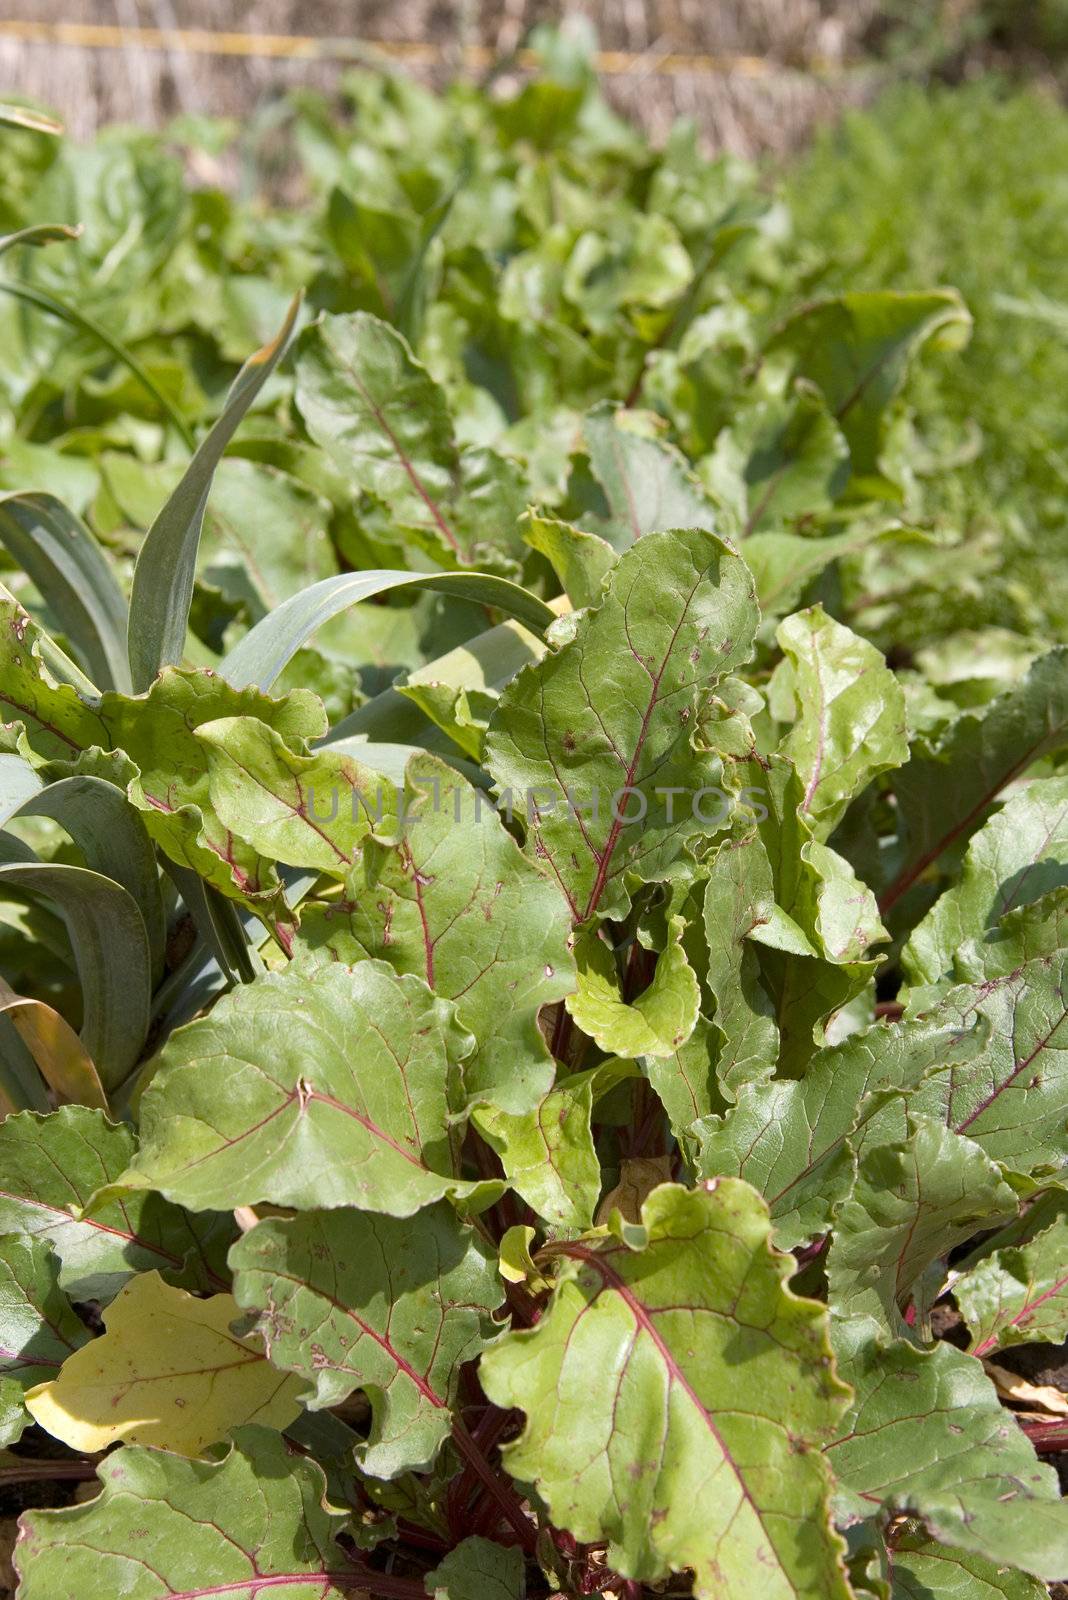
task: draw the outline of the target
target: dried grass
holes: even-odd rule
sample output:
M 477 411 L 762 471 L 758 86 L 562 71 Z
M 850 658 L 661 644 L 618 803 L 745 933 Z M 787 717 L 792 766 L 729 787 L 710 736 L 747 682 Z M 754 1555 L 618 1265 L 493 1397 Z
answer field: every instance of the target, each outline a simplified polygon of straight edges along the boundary
M 461 45 L 480 44 L 507 54 L 534 23 L 580 14 L 593 21 L 603 48 L 633 52 L 639 58 L 627 73 L 606 79 L 606 90 L 615 105 L 659 138 L 678 114 L 694 116 L 711 146 L 747 155 L 793 149 L 814 125 L 865 95 L 870 74 L 853 69 L 865 33 L 879 9 L 876 0 L 575 0 L 571 5 L 539 0 L 297 0 L 58 0 L 0 0 L 0 19 L 288 34 L 435 43 L 441 53 L 437 64 L 414 69 L 423 80 L 440 82 L 457 70 Z M 212 56 L 129 48 L 103 50 L 0 38 L 0 94 L 24 94 L 57 108 L 75 137 L 89 137 L 104 121 L 130 121 L 153 127 L 182 111 L 241 116 L 288 87 L 301 83 L 330 90 L 342 69 L 335 63 Z M 658 72 L 657 62 L 666 52 L 759 58 L 759 69 Z

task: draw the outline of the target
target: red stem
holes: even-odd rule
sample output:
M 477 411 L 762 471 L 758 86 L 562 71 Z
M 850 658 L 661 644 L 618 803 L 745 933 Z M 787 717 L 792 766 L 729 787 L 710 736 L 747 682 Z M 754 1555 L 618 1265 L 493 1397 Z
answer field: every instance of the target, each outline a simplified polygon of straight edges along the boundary
M 1052 1454 L 1068 1451 L 1068 1421 L 1060 1419 L 1048 1422 L 1020 1422 L 1023 1432 L 1027 1435 L 1037 1452 L 1047 1454 Z
M 563 1002 L 559 1002 L 550 1047 L 551 1053 L 556 1060 L 562 1064 L 567 1065 L 567 1052 L 570 1041 L 572 1026 L 572 1019 Z
M 401 1578 L 378 1572 L 371 1568 L 361 1565 L 353 1567 L 352 1572 L 330 1573 L 329 1577 L 335 1582 L 342 1582 L 346 1588 L 357 1584 L 370 1595 L 382 1600 L 426 1600 L 426 1590 L 422 1580 Z
M 87 1461 L 57 1460 L 53 1461 L 19 1458 L 17 1465 L 3 1466 L 0 1470 L 0 1484 L 37 1481 L 62 1480 L 91 1481 L 96 1475 L 96 1463 Z
M 830 1236 L 826 1235 L 794 1251 L 797 1267 L 799 1271 L 822 1256 L 829 1247 Z
M 488 1493 L 498 1504 L 502 1514 L 516 1534 L 524 1550 L 531 1556 L 535 1554 L 537 1539 L 536 1528 L 524 1511 L 518 1496 L 512 1486 L 497 1473 L 482 1453 L 460 1419 L 456 1418 L 453 1423 L 452 1432 L 453 1441 L 457 1449 Z

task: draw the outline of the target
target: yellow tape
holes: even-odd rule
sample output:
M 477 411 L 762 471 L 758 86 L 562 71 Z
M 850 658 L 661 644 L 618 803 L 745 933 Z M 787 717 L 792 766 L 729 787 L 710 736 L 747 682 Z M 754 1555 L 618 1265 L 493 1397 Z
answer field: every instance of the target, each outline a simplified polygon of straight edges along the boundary
M 364 61 L 377 56 L 408 64 L 431 65 L 458 60 L 469 66 L 486 69 L 498 59 L 494 51 L 481 45 L 452 50 L 430 42 L 340 39 L 302 35 L 257 34 L 193 29 L 128 28 L 119 26 L 9 20 L 0 22 L 0 39 L 92 49 L 130 49 L 255 58 Z M 759 56 L 648 52 L 642 53 L 608 50 L 594 54 L 593 63 L 599 72 L 608 76 L 642 72 L 664 75 L 713 73 L 764 76 L 790 70 Z M 826 75 L 842 70 L 837 63 L 816 59 L 805 63 L 807 73 Z M 516 64 L 529 69 L 540 64 L 536 52 L 519 50 Z

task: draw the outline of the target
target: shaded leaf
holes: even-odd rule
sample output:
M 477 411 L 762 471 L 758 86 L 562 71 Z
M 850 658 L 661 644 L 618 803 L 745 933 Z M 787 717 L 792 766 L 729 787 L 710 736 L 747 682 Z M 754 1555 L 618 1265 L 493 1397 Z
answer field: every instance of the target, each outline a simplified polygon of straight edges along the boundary
M 942 348 L 956 348 L 967 341 L 972 321 L 957 290 L 944 289 L 924 292 L 860 291 L 842 294 L 802 309 L 779 330 L 767 347 L 767 354 L 788 353 L 795 374 L 818 386 L 849 444 L 854 477 L 876 475 L 884 437 L 886 409 L 902 385 L 910 356 L 920 344 L 933 338 Z
M 123 1201 L 83 1211 L 94 1192 L 118 1177 L 132 1157 L 136 1142 L 128 1125 L 112 1126 L 99 1111 L 71 1105 L 46 1115 L 26 1113 L 0 1121 L 0 1232 L 15 1232 L 53 1244 L 60 1264 L 59 1284 L 73 1299 L 109 1301 L 131 1275 L 157 1269 L 171 1281 L 196 1289 L 225 1287 L 213 1271 L 214 1244 L 233 1232 L 232 1220 L 207 1214 L 194 1218 L 152 1194 L 134 1195 Z
M 868 1316 L 894 1333 L 903 1331 L 900 1315 L 927 1267 L 982 1228 L 1016 1215 L 1019 1202 L 1014 1192 L 978 1146 L 934 1122 L 921 1119 L 910 1123 L 907 1143 L 874 1146 L 861 1158 L 853 1190 L 837 1211 L 827 1264 L 830 1304 L 840 1316 Z
M 507 1548 L 476 1535 L 462 1540 L 424 1579 L 427 1594 L 434 1600 L 523 1600 L 526 1590 L 524 1565 L 521 1552 L 516 1548 Z
M 762 985 L 758 955 L 747 939 L 758 923 L 773 916 L 774 892 L 770 863 L 760 838 L 752 832 L 738 830 L 717 849 L 710 863 L 703 903 L 703 921 L 709 956 L 707 983 L 716 1001 L 712 1024 L 717 1040 L 716 1077 L 726 1096 L 734 1098 L 741 1087 L 772 1074 L 778 1054 L 779 1035 L 770 998 Z M 703 1104 L 694 1116 L 707 1115 L 714 1107 Z
M 0 886 L 7 885 L 53 902 L 64 918 L 75 954 L 83 1004 L 81 1041 L 106 1091 L 121 1085 L 141 1054 L 148 1028 L 151 987 L 151 956 L 144 921 L 135 901 L 118 883 L 88 869 L 63 863 L 34 862 L 16 865 L 0 865 Z
M 89 1340 L 89 1332 L 75 1313 L 58 1283 L 58 1261 L 48 1243 L 26 1236 L 0 1234 L 0 1374 L 27 1389 L 52 1375 L 77 1348 Z
M 1005 786 L 1044 755 L 1068 743 L 1068 649 L 1056 649 L 1036 660 L 1023 680 L 990 703 L 982 715 L 962 714 L 935 744 L 921 742 L 893 782 L 900 815 L 897 861 L 892 879 L 880 895 L 880 908 L 886 913 L 952 844 L 963 843 L 985 819 L 987 808 Z
M 1060 1218 L 1023 1245 L 995 1250 L 953 1281 L 953 1294 L 971 1333 L 971 1353 L 981 1357 L 1022 1342 L 1062 1343 L 1068 1333 L 1068 1220 Z
M 985 945 L 993 929 L 1006 914 L 1068 884 L 1068 779 L 1040 779 L 1010 799 L 971 839 L 958 881 L 939 898 L 911 935 L 902 953 L 902 963 L 912 982 L 932 984 L 951 974 L 959 981 L 980 979 L 989 975 L 984 968 Z
M 724 1117 L 707 1117 L 693 1128 L 701 1143 L 697 1169 L 703 1178 L 724 1174 L 742 1176 L 765 1197 L 775 1223 L 776 1239 L 783 1249 L 802 1244 L 829 1228 L 835 1207 L 848 1193 L 853 1181 L 853 1154 L 849 1142 L 869 1106 L 878 1104 L 878 1090 L 892 1086 L 913 1087 L 931 1067 L 957 1068 L 974 1059 L 985 1046 L 988 1031 L 973 1019 L 970 1026 L 937 1014 L 933 1017 L 893 1024 L 881 1023 L 815 1055 L 802 1079 L 752 1084 Z
M 941 1595 L 948 1600 L 1013 1600 L 1046 1600 L 1048 1591 L 1034 1579 L 1016 1569 L 997 1564 L 979 1555 L 940 1544 L 926 1536 L 921 1530 L 895 1537 L 893 1551 L 893 1600 L 932 1600 Z
M 22 493 L 0 496 L 0 539 L 55 613 L 60 624 L 93 681 L 102 688 L 130 689 L 125 643 L 129 610 L 117 580 L 92 532 L 53 495 L 45 493 Z
M 840 1517 L 848 1522 L 870 1518 L 878 1512 L 919 1516 L 938 1541 L 1045 1578 L 1068 1569 L 1068 1507 L 1061 1500 L 1055 1471 L 1037 1461 L 1032 1447 L 1000 1400 L 978 1361 L 943 1342 L 924 1352 L 899 1339 L 884 1347 L 868 1339 L 848 1351 L 849 1328 L 843 1329 L 842 1373 L 856 1393 L 839 1435 L 824 1451 L 838 1483 L 836 1501 Z
M 724 516 L 703 491 L 680 452 L 664 442 L 647 436 L 628 424 L 627 415 L 604 403 L 589 413 L 583 422 L 583 432 L 592 470 L 605 494 L 608 516 L 587 516 L 585 521 L 619 553 L 648 533 L 679 528 L 702 528 L 710 532 L 723 532 Z

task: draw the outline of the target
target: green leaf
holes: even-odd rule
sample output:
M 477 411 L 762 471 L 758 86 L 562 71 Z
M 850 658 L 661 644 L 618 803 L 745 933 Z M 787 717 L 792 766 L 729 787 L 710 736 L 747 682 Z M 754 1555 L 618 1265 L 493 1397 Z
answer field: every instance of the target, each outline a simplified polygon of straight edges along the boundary
M 825 1026 L 830 1017 L 858 996 L 869 984 L 878 963 L 866 958 L 871 945 L 887 937 L 876 910 L 874 897 L 843 856 L 813 838 L 802 811 L 804 790 L 795 768 L 785 758 L 775 755 L 746 764 L 755 786 L 744 792 L 760 796 L 756 827 L 770 864 L 775 900 L 767 897 L 767 869 L 758 864 L 759 850 L 754 840 L 751 862 L 763 886 L 748 937 L 759 949 L 762 986 L 769 996 L 780 1037 L 779 1070 L 783 1075 L 800 1076 L 818 1045 L 825 1043 Z
M 343 726 L 345 731 L 373 738 L 408 729 L 411 720 L 410 703 L 416 705 L 428 720 L 474 760 L 481 761 L 486 722 L 501 690 L 522 666 L 545 655 L 546 645 L 518 623 L 509 621 L 478 635 L 423 666 L 417 667 L 355 712 Z M 411 728 L 411 740 L 430 748 L 434 737 L 430 727 Z M 330 737 L 345 737 L 340 727 Z
M 526 1592 L 525 1575 L 522 1553 L 515 1547 L 507 1548 L 476 1535 L 462 1540 L 424 1579 L 427 1594 L 434 1600 L 523 1600 Z
M 286 600 L 258 623 L 221 662 L 220 675 L 228 682 L 239 688 L 255 683 L 266 693 L 286 666 L 319 627 L 351 606 L 399 588 L 411 588 L 449 595 L 499 609 L 538 633 L 555 621 L 555 615 L 541 600 L 516 584 L 489 574 L 472 572 L 429 574 L 399 570 L 372 570 L 326 578 Z
M 102 688 L 130 689 L 130 678 L 126 656 L 127 604 L 113 572 L 91 532 L 55 496 L 45 493 L 20 493 L 0 496 L 0 540 L 50 606 L 92 680 Z
M 74 1300 L 108 1302 L 134 1273 L 158 1270 L 170 1281 L 197 1290 L 226 1287 L 214 1269 L 234 1228 L 231 1217 L 206 1213 L 194 1218 L 152 1194 L 136 1194 L 119 1203 L 87 1207 L 94 1192 L 119 1178 L 135 1152 L 134 1134 L 127 1125 L 114 1126 L 97 1110 L 69 1105 L 46 1115 L 28 1112 L 0 1121 L 0 1232 L 17 1233 L 32 1241 L 52 1242 L 59 1261 L 59 1286 Z
M 570 1017 L 607 1053 L 625 1057 L 646 1056 L 663 1057 L 675 1054 L 687 1041 L 696 1025 L 700 1000 L 699 983 L 688 962 L 681 942 L 682 918 L 676 919 L 666 949 L 658 956 L 653 975 L 646 988 L 631 1000 L 625 1000 L 614 952 L 593 930 L 580 934 L 574 947 L 578 968 L 578 987 L 564 1002 Z
M 769 997 L 761 982 L 758 955 L 747 939 L 761 919 L 770 919 L 775 902 L 770 863 L 763 845 L 756 833 L 739 831 L 720 846 L 710 862 L 703 903 L 703 920 L 709 959 L 706 981 L 717 1003 L 712 1025 L 717 1038 L 716 1077 L 725 1095 L 734 1099 L 742 1085 L 752 1084 L 773 1073 L 779 1050 L 779 1034 Z M 695 1117 L 712 1111 L 710 1104 L 694 1112 Z
M 777 669 L 771 685 L 771 707 L 778 720 L 793 723 L 779 750 L 794 763 L 804 787 L 801 811 L 817 839 L 826 840 L 842 817 L 851 799 L 880 773 L 899 766 L 909 758 L 903 691 L 877 648 L 832 619 L 817 605 L 784 620 L 775 635 L 786 659 Z
M 504 1293 L 495 1262 L 469 1226 L 462 1225 L 448 1206 L 436 1205 L 405 1221 L 344 1209 L 260 1222 L 229 1253 L 238 1303 L 259 1316 L 257 1325 L 270 1360 L 284 1371 L 296 1373 L 314 1385 L 313 1409 L 336 1406 L 356 1389 L 364 1390 L 373 1408 L 369 1438 L 357 1450 L 361 1468 L 376 1477 L 393 1478 L 403 1471 L 430 1467 L 450 1431 L 462 1364 L 477 1357 L 494 1334 L 490 1314 L 500 1305 Z
M 464 1078 L 473 1099 L 488 1100 L 505 1112 L 525 1113 L 551 1085 L 552 1062 L 537 1023 L 537 1012 L 571 992 L 575 980 L 566 902 L 547 874 L 521 854 L 489 800 L 434 757 L 414 754 L 406 766 L 401 837 L 377 846 L 365 875 L 355 874 L 346 900 L 306 910 L 297 947 L 347 962 L 365 955 L 387 961 L 400 973 L 416 973 L 441 997 L 455 1001 L 458 1020 L 476 1039 L 476 1052 L 465 1065 Z
M 900 1315 L 926 1269 L 976 1232 L 1017 1214 L 1018 1197 L 977 1144 L 923 1118 L 909 1121 L 909 1137 L 905 1143 L 874 1146 L 861 1159 L 852 1192 L 838 1209 L 827 1264 L 830 1304 L 839 1316 L 868 1316 L 892 1333 L 903 1331 Z
M 89 1332 L 77 1316 L 58 1283 L 59 1264 L 49 1244 L 34 1238 L 7 1233 L 0 1235 L 0 1374 L 27 1389 L 55 1373 L 72 1353 L 89 1339 Z
M 280 892 L 273 858 L 268 860 L 233 834 L 212 810 L 206 751 L 195 735 L 203 724 L 229 717 L 254 717 L 292 746 L 322 735 L 325 725 L 321 704 L 309 691 L 299 689 L 278 700 L 251 689 L 236 690 L 217 674 L 166 668 L 145 695 L 131 698 L 107 693 L 100 702 L 100 718 L 105 730 L 102 741 L 124 750 L 137 769 L 127 782 L 127 796 L 143 817 L 147 831 L 171 860 L 194 871 L 224 893 L 254 902 L 277 902 Z
M 749 656 L 757 613 L 748 572 L 732 548 L 710 533 L 696 530 L 645 535 L 614 567 L 601 605 L 579 623 L 575 637 L 544 661 L 521 672 L 503 694 L 487 739 L 487 764 L 499 786 L 526 800 L 530 819 L 528 849 L 551 866 L 578 923 L 623 912 L 630 900 L 629 881 L 666 878 L 683 854 L 686 839 L 716 829 L 719 813 L 703 809 L 721 774 L 719 758 L 694 748 L 699 705 L 713 681 Z
M 535 1484 L 555 1523 L 582 1540 L 609 1540 L 607 1561 L 626 1576 L 652 1581 L 691 1567 L 697 1595 L 729 1600 L 751 1595 L 754 1569 L 785 1593 L 817 1599 L 848 1594 L 838 1542 L 827 1520 L 829 1484 L 818 1446 L 832 1436 L 848 1395 L 831 1371 L 824 1312 L 785 1287 L 793 1266 L 770 1250 L 767 1210 L 747 1185 L 725 1179 L 713 1190 L 656 1189 L 643 1208 L 641 1228 L 628 1229 L 627 1240 L 567 1245 L 552 1303 L 533 1330 L 511 1334 L 481 1360 L 482 1383 L 497 1405 L 521 1407 L 528 1415 L 524 1434 L 504 1455 L 510 1472 Z M 731 1357 L 742 1341 L 748 1356 L 744 1364 Z
M 162 666 L 180 664 L 185 652 L 187 627 L 202 526 L 214 472 L 240 423 L 286 352 L 300 307 L 300 297 L 295 298 L 278 335 L 245 363 L 230 389 L 222 413 L 193 456 L 183 478 L 149 529 L 139 554 L 134 573 L 130 604 L 129 649 L 130 671 L 135 691 L 147 690 Z
M 574 607 L 580 608 L 598 605 L 606 576 L 616 561 L 616 553 L 606 539 L 563 520 L 532 512 L 522 519 L 523 536 L 530 546 L 544 555 L 551 565 Z
M 75 865 L 35 862 L 18 865 L 0 865 L 0 886 L 9 886 L 49 900 L 63 914 L 73 947 L 82 994 L 83 1018 L 80 1037 L 106 1091 L 121 1085 L 141 1055 L 148 1029 L 151 988 L 151 955 L 144 920 L 133 897 L 114 880 Z
M 305 1208 L 351 1206 L 406 1217 L 444 1195 L 469 1196 L 478 1188 L 456 1175 L 457 1117 L 466 1098 L 461 1065 L 473 1045 L 452 1019 L 451 1008 L 414 976 L 399 977 L 382 962 L 362 961 L 352 968 L 336 963 L 309 973 L 294 970 L 265 976 L 224 996 L 207 1015 L 172 1034 L 141 1102 L 142 1147 L 111 1191 L 115 1196 L 151 1188 L 194 1210 L 250 1205 L 265 1201 Z
M 146 368 L 126 345 L 115 337 L 98 321 L 76 305 L 27 282 L 0 278 L 0 291 L 63 322 L 102 346 L 129 371 L 139 385 L 170 421 L 186 444 L 192 447 L 192 436 L 183 416 Z
M 745 539 L 745 559 L 753 574 L 762 615 L 766 619 L 787 614 L 800 602 L 808 587 L 839 559 L 857 554 L 872 544 L 883 542 L 889 534 L 876 524 L 862 522 L 843 533 L 814 538 L 797 534 L 771 531 L 755 533 Z
M 61 136 L 64 131 L 63 123 L 32 108 L 6 103 L 0 104 L 0 126 L 28 130 L 45 134 L 55 137 Z
M 0 707 L 6 719 L 15 720 L 24 727 L 32 754 L 43 759 L 69 759 L 84 748 L 104 742 L 103 727 L 94 709 L 87 705 L 67 682 L 54 682 L 44 671 L 45 637 L 13 598 L 0 595 Z
M 824 1451 L 838 1484 L 836 1500 L 839 1518 L 846 1523 L 867 1519 L 877 1512 L 918 1516 L 938 1542 L 1047 1579 L 1068 1569 L 1068 1507 L 1061 1501 L 1056 1473 L 1036 1460 L 1032 1446 L 1004 1407 L 978 1361 L 943 1342 L 924 1352 L 901 1339 L 884 1346 L 865 1338 L 857 1350 L 842 1358 L 841 1371 L 856 1393 L 838 1436 Z M 840 1345 L 852 1338 L 847 1326 Z
M 392 523 L 448 566 L 457 561 L 472 565 L 498 560 L 515 540 L 514 528 L 525 499 L 514 466 L 487 450 L 459 451 L 444 393 L 397 330 L 364 311 L 335 316 L 324 315 L 303 337 L 297 362 L 296 399 L 309 431 L 348 479 L 389 508 Z
M 323 316 L 301 339 L 296 366 L 296 400 L 311 436 L 325 449 L 348 478 L 392 508 L 403 526 L 435 532 L 445 548 L 459 555 L 461 540 L 444 515 L 459 477 L 459 458 L 444 392 L 414 355 L 400 332 L 364 311 L 340 316 Z
M 971 839 L 958 881 L 942 895 L 914 930 L 902 953 L 902 963 L 912 983 L 934 984 L 948 975 L 959 981 L 977 981 L 989 975 L 983 962 L 990 933 L 1006 914 L 1068 884 L 1068 778 L 1039 779 L 1014 796 Z
M 1068 1330 L 1068 1221 L 1063 1216 L 1022 1245 L 995 1250 L 952 1281 L 953 1294 L 971 1334 L 971 1352 L 979 1357 L 1024 1342 L 1062 1343 Z
M 262 857 L 343 877 L 359 859 L 361 841 L 388 815 L 387 791 L 378 774 L 327 747 L 308 757 L 290 751 L 281 735 L 254 716 L 239 716 L 203 723 L 195 730 L 208 769 L 210 807 L 226 829 Z
M 588 518 L 595 533 L 600 534 L 616 552 L 622 552 L 647 533 L 680 528 L 701 528 L 713 533 L 723 532 L 724 518 L 687 467 L 685 459 L 677 450 L 628 426 L 627 414 L 603 403 L 588 414 L 582 427 L 592 470 L 604 492 L 609 515 Z
M 601 1167 L 591 1127 L 594 1084 L 599 1068 L 564 1079 L 544 1095 L 532 1111 L 513 1115 L 494 1106 L 484 1106 L 475 1111 L 474 1124 L 499 1156 L 509 1183 L 536 1213 L 555 1228 L 578 1230 L 591 1227 L 602 1184 Z
M 692 262 L 673 224 L 662 214 L 634 212 L 614 235 L 604 229 L 580 232 L 568 257 L 563 280 L 563 294 L 581 313 L 593 332 L 607 333 L 613 328 L 621 310 L 642 307 L 664 307 L 688 286 L 693 274 Z
M 961 1600 L 1046 1600 L 1048 1590 L 1026 1574 L 988 1560 L 981 1556 L 937 1543 L 920 1531 L 909 1531 L 893 1539 L 893 1600 L 932 1600 L 940 1594 Z
M 717 1079 L 718 1036 L 713 1024 L 703 1015 L 699 1015 L 691 1037 L 675 1052 L 666 1058 L 646 1057 L 641 1067 L 667 1113 L 674 1136 L 688 1157 L 692 1156 L 695 1143 L 693 1131 L 695 1123 L 724 1109 L 726 1104 Z
M 1062 748 L 1068 740 L 1068 649 L 1056 649 L 1036 660 L 1023 680 L 993 701 L 980 716 L 966 714 L 957 719 L 936 744 L 920 743 L 908 764 L 896 775 L 893 785 L 900 815 L 898 854 L 894 875 L 879 899 L 882 912 L 887 912 L 932 868 L 949 845 L 964 843 L 986 817 L 987 809 L 1004 787 L 1044 755 Z
M 165 1283 L 157 1272 L 134 1277 L 119 1293 L 105 1314 L 105 1332 L 66 1358 L 57 1376 L 27 1391 L 26 1406 L 36 1422 L 72 1448 L 92 1454 L 120 1440 L 149 1444 L 183 1455 L 198 1455 L 248 1421 L 283 1430 L 301 1410 L 297 1394 L 303 1386 L 270 1366 L 257 1341 L 230 1331 L 239 1308 L 229 1293 L 203 1300 Z
M 865 1131 L 868 1138 L 889 1142 L 904 1137 L 905 1111 L 935 1119 L 980 1145 L 990 1158 L 1016 1172 L 1029 1173 L 1044 1166 L 1061 1164 L 1068 1102 L 1068 952 L 1035 960 L 1003 979 L 953 990 L 933 1015 L 954 1023 L 964 1032 L 981 1019 L 989 1028 L 989 1038 L 981 1054 L 962 1066 L 934 1067 L 905 1101 L 900 1095 L 888 1096 L 885 1108 L 870 1118 Z
M 737 413 L 717 437 L 713 454 L 702 463 L 702 474 L 734 508 L 747 536 L 792 520 L 824 514 L 839 499 L 849 479 L 849 449 L 821 394 L 801 380 L 787 396 L 759 400 Z
M 87 1592 L 136 1594 L 138 1600 L 192 1600 L 203 1595 L 206 1572 L 216 1590 L 237 1600 L 249 1600 L 265 1582 L 298 1600 L 340 1600 L 368 1582 L 335 1542 L 346 1516 L 324 1508 L 325 1477 L 315 1464 L 288 1451 L 281 1437 L 259 1427 L 240 1428 L 228 1456 L 217 1462 L 189 1460 L 140 1446 L 125 1446 L 99 1465 L 103 1493 L 90 1502 L 55 1511 L 32 1512 L 26 1518 L 16 1558 L 24 1600 L 81 1600 Z
M 736 1174 L 752 1184 L 766 1199 L 775 1223 L 776 1243 L 788 1250 L 828 1230 L 837 1204 L 847 1196 L 853 1181 L 853 1154 L 849 1141 L 856 1127 L 862 1127 L 867 1108 L 879 1104 L 879 1090 L 893 1086 L 913 1087 L 932 1066 L 955 1070 L 975 1059 L 986 1043 L 988 1031 L 974 1022 L 962 1027 L 957 1017 L 936 1014 L 930 1018 L 877 1025 L 813 1056 L 802 1079 L 751 1084 L 724 1117 L 706 1117 L 693 1128 L 701 1143 L 697 1169 L 702 1177 Z
M 0 1445 L 7 1446 L 18 1442 L 26 1428 L 31 1424 L 23 1403 L 23 1388 L 17 1379 L 0 1376 Z
M 767 355 L 788 355 L 794 374 L 818 386 L 850 447 L 852 470 L 855 478 L 875 477 L 879 471 L 887 408 L 901 387 L 911 355 L 922 343 L 933 339 L 939 348 L 959 348 L 969 337 L 972 321 L 957 290 L 941 289 L 924 292 L 854 291 L 805 307 L 782 327 L 767 346 Z
M 51 817 L 63 827 L 81 851 L 86 867 L 120 885 L 134 901 L 145 925 L 151 956 L 153 984 L 161 977 L 164 963 L 165 919 L 155 854 L 147 831 L 137 811 L 113 783 L 105 761 L 98 765 L 92 756 L 70 765 L 87 769 L 57 779 L 20 806 L 17 815 Z M 95 776 L 95 770 L 109 775 Z

